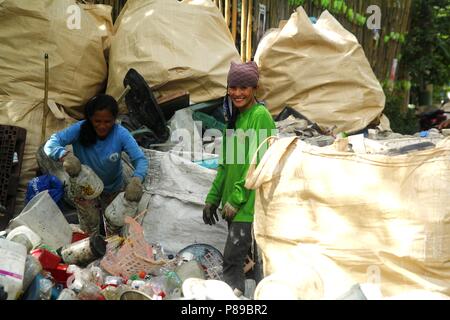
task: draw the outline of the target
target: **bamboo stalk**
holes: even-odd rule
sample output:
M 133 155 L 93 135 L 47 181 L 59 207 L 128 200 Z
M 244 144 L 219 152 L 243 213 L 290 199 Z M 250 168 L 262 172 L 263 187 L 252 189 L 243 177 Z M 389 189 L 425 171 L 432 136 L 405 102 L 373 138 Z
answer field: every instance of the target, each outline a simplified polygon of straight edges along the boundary
M 246 52 L 246 61 L 250 61 L 252 57 L 252 39 L 253 31 L 252 33 L 253 11 L 253 0 L 249 0 L 248 10 L 247 23 L 247 32 L 246 47 L 247 45 Z
M 43 116 L 41 128 L 41 138 L 40 140 L 41 144 L 45 141 L 46 135 L 46 128 L 47 118 L 49 110 L 48 105 L 48 91 L 49 91 L 48 87 L 49 71 L 48 59 L 48 55 L 46 52 L 44 56 L 45 62 L 45 68 L 44 89 L 44 93 L 43 112 Z
M 230 24 L 230 0 L 225 0 L 225 21 L 228 28 Z
M 406 0 L 405 2 L 405 6 L 402 11 L 404 12 L 404 21 L 400 32 L 404 34 L 409 28 L 410 23 L 411 19 L 410 11 L 411 9 L 411 0 Z M 404 94 L 404 99 L 403 104 L 401 108 L 402 112 L 405 113 L 407 112 L 408 108 L 410 93 L 410 89 L 405 91 Z M 399 73 L 403 73 L 402 75 L 402 79 L 409 80 L 410 80 L 410 78 L 407 74 L 406 69 L 402 72 L 401 63 Z
M 235 43 L 236 43 L 237 25 L 237 8 L 238 0 L 233 0 L 232 5 L 232 35 L 234 42 Z
M 241 19 L 241 35 L 240 33 L 241 43 L 240 49 L 241 57 L 242 61 L 246 61 L 246 31 L 247 11 L 247 0 L 242 0 Z

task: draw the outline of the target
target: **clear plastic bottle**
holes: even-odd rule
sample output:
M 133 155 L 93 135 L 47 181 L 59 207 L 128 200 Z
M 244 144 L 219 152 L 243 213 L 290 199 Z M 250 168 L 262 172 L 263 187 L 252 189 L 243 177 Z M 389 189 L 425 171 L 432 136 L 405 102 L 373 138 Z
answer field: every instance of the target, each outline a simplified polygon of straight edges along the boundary
M 137 290 L 139 290 L 146 285 L 146 281 L 142 280 L 133 280 L 131 283 L 131 288 Z
M 52 281 L 51 280 L 46 278 L 43 278 L 39 280 L 39 296 L 41 300 L 50 300 L 51 298 L 52 290 L 54 285 Z
M 170 271 L 165 274 L 166 281 L 165 282 L 167 292 L 170 296 L 176 289 L 180 289 L 182 285 L 182 282 L 177 273 L 173 271 Z
M 106 276 L 105 279 L 104 284 L 107 285 L 111 285 L 118 286 L 124 284 L 124 279 L 120 277 L 116 276 Z
M 58 300 L 78 300 L 77 295 L 73 290 L 66 288 L 64 289 L 63 289 L 57 299 Z
M 127 285 L 121 285 L 117 286 L 109 285 L 102 290 L 101 293 L 105 298 L 107 300 L 120 300 L 120 297 L 124 291 L 131 290 L 131 288 Z
M 81 300 L 99 300 L 103 299 L 103 295 L 101 293 L 101 289 L 96 285 L 92 283 L 86 283 L 82 288 L 79 293 L 78 298 Z
M 42 266 L 38 260 L 33 256 L 31 255 L 27 255 L 25 263 L 25 269 L 23 281 L 23 291 L 25 292 L 28 288 L 31 283 L 36 276 L 36 275 L 42 271 Z
M 95 284 L 100 285 L 100 286 L 104 284 L 104 274 L 101 268 L 100 268 L 96 266 L 91 266 L 90 269 L 92 276 L 92 278 L 95 283 Z
M 160 243 L 157 243 L 153 245 L 153 250 L 154 260 L 159 261 L 157 260 L 165 259 L 164 250 Z
M 150 279 L 149 281 L 154 294 L 153 295 L 152 299 L 156 300 L 163 299 L 167 294 L 167 280 L 165 276 L 158 276 Z

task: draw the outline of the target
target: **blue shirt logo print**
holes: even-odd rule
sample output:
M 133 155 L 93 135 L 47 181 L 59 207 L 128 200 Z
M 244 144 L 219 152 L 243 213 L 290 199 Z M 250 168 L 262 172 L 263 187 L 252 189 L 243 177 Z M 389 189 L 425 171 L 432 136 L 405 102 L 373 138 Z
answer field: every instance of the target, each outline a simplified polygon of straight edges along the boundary
M 120 158 L 118 153 L 117 152 L 112 154 L 109 156 L 109 159 L 111 162 L 115 162 L 119 160 L 119 158 Z

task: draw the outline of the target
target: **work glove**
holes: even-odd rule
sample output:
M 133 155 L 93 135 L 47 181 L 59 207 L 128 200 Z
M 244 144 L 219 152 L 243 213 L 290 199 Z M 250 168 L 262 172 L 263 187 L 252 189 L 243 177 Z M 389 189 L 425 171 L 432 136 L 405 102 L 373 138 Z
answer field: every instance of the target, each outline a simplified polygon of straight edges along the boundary
M 143 194 L 143 189 L 142 185 L 141 178 L 137 177 L 132 177 L 125 190 L 125 199 L 129 201 L 134 201 L 139 202 Z
M 63 166 L 64 170 L 68 173 L 70 177 L 77 177 L 81 170 L 81 164 L 79 160 L 76 156 L 71 153 L 68 153 L 63 159 Z
M 219 220 L 217 212 L 218 206 L 217 206 L 213 204 L 206 203 L 203 210 L 203 219 L 205 224 L 213 225 Z
M 228 202 L 224 205 L 224 206 L 222 210 L 222 217 L 229 222 L 233 222 L 232 221 L 237 213 L 238 211 L 238 209 L 234 207 Z

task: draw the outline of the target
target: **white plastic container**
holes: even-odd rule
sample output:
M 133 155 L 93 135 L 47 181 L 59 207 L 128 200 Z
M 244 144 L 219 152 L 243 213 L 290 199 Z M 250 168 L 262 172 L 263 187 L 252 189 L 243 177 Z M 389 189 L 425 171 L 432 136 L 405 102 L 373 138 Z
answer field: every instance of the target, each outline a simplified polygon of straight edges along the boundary
M 136 216 L 139 202 L 129 201 L 124 197 L 125 193 L 121 191 L 115 198 L 108 206 L 105 211 L 105 217 L 108 223 L 115 227 L 123 227 L 125 223 L 124 218 L 125 216 L 129 216 L 133 218 Z
M 34 196 L 19 215 L 10 222 L 9 228 L 15 228 L 21 225 L 25 225 L 41 237 L 42 243 L 47 245 L 52 248 L 57 249 L 67 244 L 71 244 L 72 235 L 72 231 L 69 224 L 58 207 L 49 194 L 47 190 L 45 190 Z
M 36 248 L 40 245 L 42 241 L 41 237 L 25 225 L 23 225 L 16 228 L 9 232 L 6 238 L 8 240 L 9 240 L 21 243 L 19 240 L 21 236 L 26 238 L 24 239 L 28 239 L 28 245 L 26 245 L 27 249 L 27 252 L 30 252 L 31 250 Z
M 16 300 L 22 292 L 25 267 L 25 263 L 27 255 L 26 249 L 24 245 L 4 239 L 0 238 L 0 283 L 8 294 L 7 300 Z
M 80 173 L 76 177 L 68 179 L 70 182 L 69 191 L 71 198 L 82 198 L 88 200 L 94 199 L 98 197 L 103 191 L 104 186 L 102 181 L 90 167 L 82 164 Z
M 86 238 L 73 243 L 62 248 L 61 256 L 65 264 L 73 264 L 81 266 L 85 266 L 96 259 L 100 258 L 105 254 L 106 250 L 106 242 L 102 235 L 92 235 L 88 238 Z

